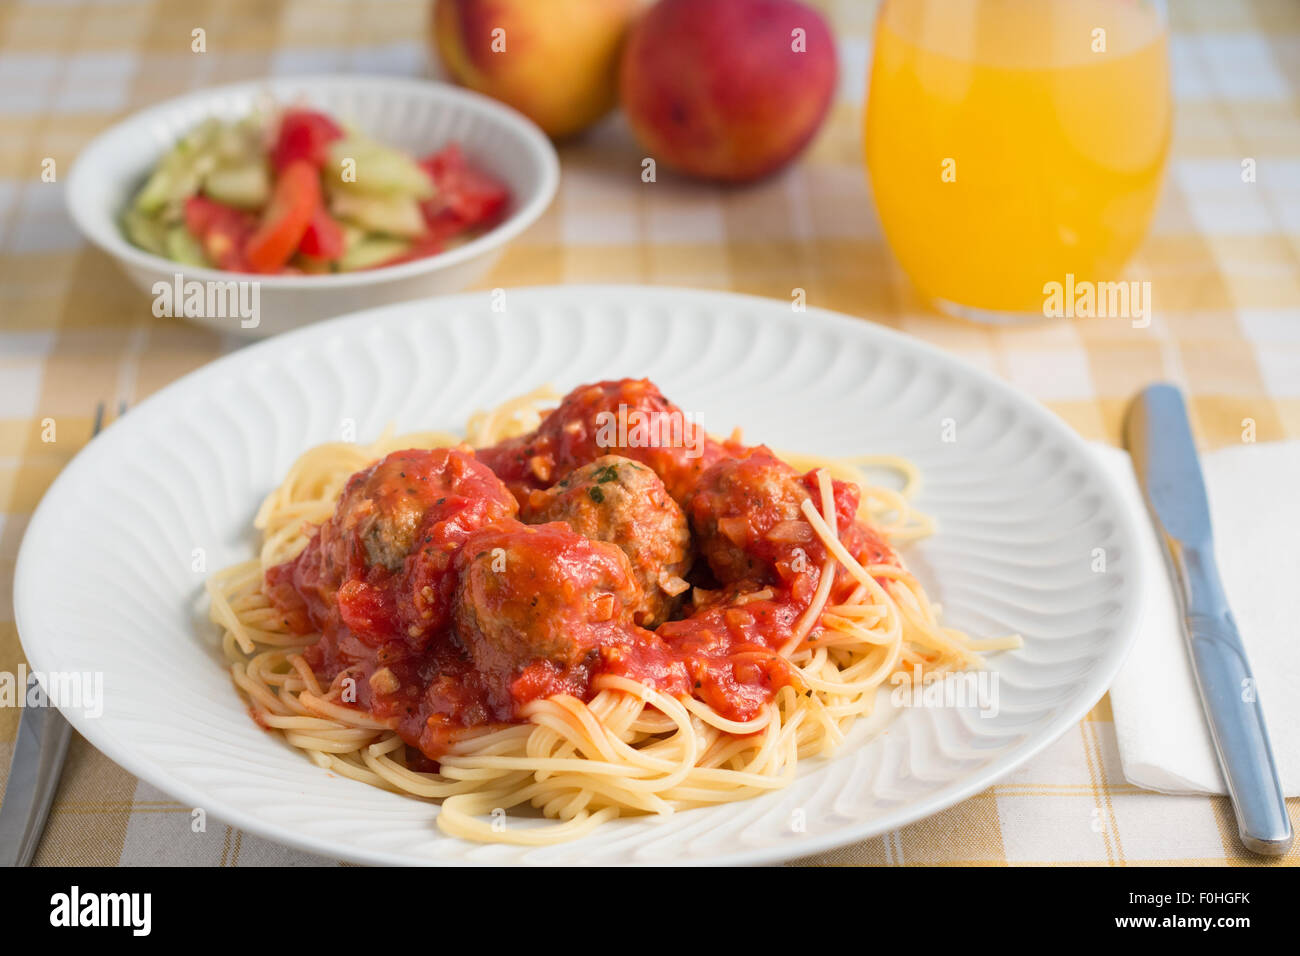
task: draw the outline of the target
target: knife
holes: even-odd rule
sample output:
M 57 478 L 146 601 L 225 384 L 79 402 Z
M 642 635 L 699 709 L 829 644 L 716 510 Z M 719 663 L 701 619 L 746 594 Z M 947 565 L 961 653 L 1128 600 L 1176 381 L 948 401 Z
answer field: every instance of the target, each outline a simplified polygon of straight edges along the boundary
M 1293 835 L 1251 668 L 1224 591 L 1216 565 L 1207 495 L 1182 394 L 1173 385 L 1157 384 L 1145 388 L 1130 405 L 1125 422 L 1125 440 L 1166 554 L 1182 614 L 1183 629 L 1203 706 L 1237 820 L 1241 841 L 1249 851 L 1274 857 L 1288 852 Z

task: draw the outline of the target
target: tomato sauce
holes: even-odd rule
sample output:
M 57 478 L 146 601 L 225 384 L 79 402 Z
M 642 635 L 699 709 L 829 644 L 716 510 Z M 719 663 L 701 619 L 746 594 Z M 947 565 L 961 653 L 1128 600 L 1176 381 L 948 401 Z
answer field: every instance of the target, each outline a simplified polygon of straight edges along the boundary
M 404 741 L 427 761 L 436 761 L 459 732 L 515 722 L 527 701 L 563 693 L 590 700 L 592 679 L 600 674 L 624 675 L 674 697 L 693 695 L 730 720 L 749 721 L 784 686 L 798 681 L 795 670 L 780 654 L 814 596 L 828 552 L 809 526 L 770 537 L 783 518 L 769 501 L 740 494 L 721 505 L 742 524 L 728 524 L 728 534 L 753 540 L 754 570 L 748 578 L 719 583 L 698 559 L 690 613 L 650 631 L 634 625 L 625 607 L 640 591 L 616 545 L 586 540 L 563 524 L 522 525 L 511 491 L 553 483 L 573 468 L 612 451 L 595 443 L 589 424 L 595 412 L 629 401 L 669 414 L 673 409 L 651 384 L 625 381 L 578 389 L 534 434 L 490 448 L 398 452 L 351 478 L 332 517 L 317 529 L 299 556 L 266 572 L 265 591 L 293 632 L 321 634 L 303 655 L 322 683 L 344 690 L 343 701 L 393 724 Z M 687 457 L 687 448 L 618 447 L 615 451 L 652 465 L 675 494 L 687 499 L 707 464 L 767 450 L 700 442 L 703 458 Z M 897 563 L 893 550 L 876 532 L 856 520 L 858 487 L 837 480 L 832 486 L 841 541 L 863 563 Z M 858 583 L 838 564 L 829 604 L 845 600 Z M 821 496 L 815 476 L 788 471 L 817 505 Z M 500 552 L 507 575 L 498 583 L 485 564 Z
M 744 526 L 730 532 L 751 542 L 750 551 L 763 558 L 768 568 L 764 577 L 743 580 L 711 596 L 686 619 L 664 623 L 656 633 L 688 667 L 694 695 L 731 720 L 751 720 L 779 689 L 794 681 L 793 668 L 778 652 L 794 635 L 797 623 L 814 598 L 828 551 L 807 525 L 808 536 L 786 540 L 773 540 L 761 534 L 779 523 L 772 500 L 753 499 L 738 492 L 721 509 L 738 514 Z M 896 555 L 878 533 L 855 519 L 861 494 L 855 485 L 833 480 L 833 496 L 840 539 L 850 553 L 866 564 L 897 563 Z M 845 601 L 858 583 L 838 562 L 827 605 Z M 815 503 L 821 502 L 817 476 L 812 472 L 798 478 Z M 754 593 L 771 592 L 770 598 L 752 599 Z

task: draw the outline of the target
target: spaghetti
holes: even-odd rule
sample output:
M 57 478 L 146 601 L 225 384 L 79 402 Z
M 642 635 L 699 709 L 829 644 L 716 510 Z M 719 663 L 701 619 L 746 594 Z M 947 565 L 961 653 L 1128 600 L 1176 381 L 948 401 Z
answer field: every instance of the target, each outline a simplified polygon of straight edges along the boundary
M 303 554 L 319 528 L 331 519 L 354 474 L 399 450 L 464 447 L 457 436 L 436 431 L 396 436 L 386 432 L 373 445 L 326 444 L 305 452 L 256 513 L 255 526 L 262 533 L 261 553 L 255 558 L 217 573 L 208 583 L 211 619 L 219 626 L 234 682 L 246 697 L 253 717 L 308 755 L 319 767 L 381 788 L 441 802 L 437 823 L 445 833 L 477 841 L 540 845 L 578 838 L 617 816 L 667 813 L 744 799 L 790 784 L 800 759 L 833 752 L 854 722 L 871 714 L 879 692 L 896 672 L 922 669 L 927 677 L 984 666 L 981 653 L 1018 645 L 1015 638 L 977 642 L 939 622 L 938 610 L 881 537 L 862 538 L 859 528 L 902 542 L 927 535 L 933 523 L 908 505 L 920 478 L 908 461 L 884 457 L 827 460 L 784 455 L 789 464 L 807 471 L 810 490 L 798 508 L 810 531 L 785 521 L 771 536 L 786 535 L 809 543 L 797 554 L 822 554 L 806 574 L 817 585 L 786 616 L 777 646 L 741 642 L 728 650 L 727 674 L 769 674 L 771 689 L 732 709 L 611 668 L 594 672 L 584 693 L 554 693 L 522 701 L 510 722 L 498 720 L 453 727 L 440 738 L 435 765 L 414 749 L 391 716 L 377 716 L 347 700 L 339 675 L 319 672 L 307 661 L 321 635 L 291 628 L 282 607 L 268 593 L 268 573 Z M 670 574 L 665 588 L 673 598 L 707 608 L 657 629 L 669 644 L 688 646 L 699 630 L 692 621 L 762 620 L 783 592 L 780 582 L 745 589 L 728 597 L 696 584 L 691 595 L 672 596 L 689 586 Z M 558 397 L 543 389 L 476 415 L 467 423 L 467 443 L 475 448 L 512 447 L 549 418 L 538 409 Z M 892 469 L 905 479 L 902 492 L 868 483 L 865 469 Z M 531 805 L 550 821 L 521 827 L 506 814 L 511 808 Z M 861 489 L 856 514 L 844 511 L 848 482 Z M 739 452 L 739 435 L 726 442 L 727 455 Z

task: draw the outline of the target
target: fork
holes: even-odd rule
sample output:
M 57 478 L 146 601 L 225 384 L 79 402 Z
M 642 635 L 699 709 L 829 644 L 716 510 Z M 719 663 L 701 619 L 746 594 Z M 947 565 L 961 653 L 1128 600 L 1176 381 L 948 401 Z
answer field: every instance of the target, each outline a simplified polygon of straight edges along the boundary
M 41 706 L 23 708 L 3 801 L 0 805 L 0 866 L 25 866 L 29 864 L 40 841 L 60 777 L 70 738 L 71 726 L 58 710 L 47 701 Z M 91 439 L 99 434 L 104 424 L 105 403 L 97 403 Z M 25 699 L 31 699 L 33 687 L 38 684 L 35 674 L 29 674 Z M 123 400 L 118 407 L 118 417 L 125 413 L 127 404 Z

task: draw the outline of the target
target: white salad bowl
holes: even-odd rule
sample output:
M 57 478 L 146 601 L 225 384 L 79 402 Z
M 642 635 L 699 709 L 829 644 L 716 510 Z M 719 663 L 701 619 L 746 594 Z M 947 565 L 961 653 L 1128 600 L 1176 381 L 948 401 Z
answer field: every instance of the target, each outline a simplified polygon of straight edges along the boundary
M 555 150 L 541 129 L 519 113 L 483 95 L 435 81 L 387 77 L 321 75 L 264 79 L 202 90 L 142 110 L 98 136 L 79 155 L 68 178 L 67 199 L 72 220 L 88 239 L 117 260 L 131 278 L 148 296 L 140 307 L 173 314 L 227 333 L 260 338 L 352 310 L 461 290 L 488 272 L 508 243 L 535 221 L 549 205 L 558 186 L 559 166 Z M 266 103 L 305 105 L 325 111 L 343 123 L 353 125 L 375 141 L 422 156 L 456 141 L 470 162 L 507 183 L 512 196 L 504 221 L 463 245 L 411 262 L 363 271 L 328 275 L 256 276 L 187 265 L 145 251 L 127 240 L 120 219 L 130 200 L 163 155 L 185 134 L 209 117 L 235 120 Z M 255 283 L 257 289 L 243 288 L 245 308 L 184 309 L 173 292 L 163 293 L 159 282 L 176 291 L 178 282 L 228 283 L 233 280 Z M 225 299 L 224 284 L 212 301 L 219 306 Z

